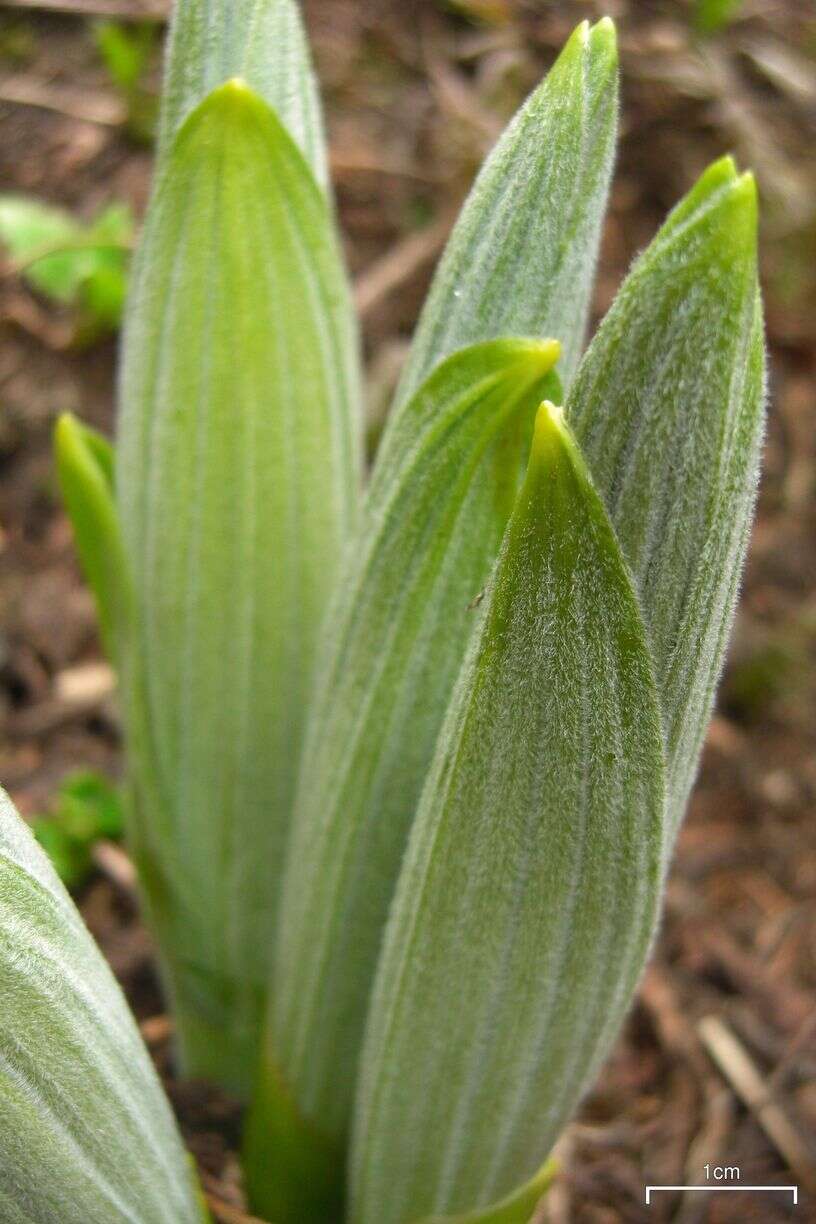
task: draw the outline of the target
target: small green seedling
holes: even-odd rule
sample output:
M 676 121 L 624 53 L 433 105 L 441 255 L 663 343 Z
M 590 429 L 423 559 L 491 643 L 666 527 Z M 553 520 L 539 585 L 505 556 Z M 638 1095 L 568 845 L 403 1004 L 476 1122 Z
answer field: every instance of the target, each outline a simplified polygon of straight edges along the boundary
M 128 270 L 134 234 L 134 222 L 129 206 L 117 203 L 109 205 L 89 224 L 82 223 L 65 211 L 25 197 L 3 195 L 0 199 L 0 241 L 13 262 L 13 267 L 33 289 L 55 303 L 72 308 L 75 314 L 77 341 L 87 343 L 119 328 L 127 289 Z
M 158 26 L 153 22 L 141 22 L 128 25 L 110 19 L 96 22 L 92 28 L 95 43 L 112 82 L 120 94 L 127 108 L 127 131 L 136 140 L 148 143 L 154 138 L 158 111 L 158 99 L 145 85 L 145 77 L 150 67 L 157 44 Z
M 671 851 L 693 782 L 726 647 L 753 511 L 764 416 L 764 347 L 756 261 L 755 182 L 726 156 L 707 169 L 636 262 L 587 349 L 585 333 L 615 148 L 618 74 L 615 30 L 609 19 L 580 25 L 485 162 L 439 264 L 370 474 L 363 479 L 359 348 L 327 177 L 321 114 L 302 27 L 293 0 L 179 0 L 172 25 L 154 187 L 135 263 L 125 320 L 116 447 L 68 415 L 56 427 L 58 474 L 119 686 L 127 741 L 126 829 L 176 1028 L 180 1073 L 211 1079 L 247 1101 L 244 1174 L 252 1212 L 277 1224 L 528 1224 L 555 1171 L 549 1153 L 616 1038 L 654 939 Z M 83 927 L 7 806 L 0 827 L 1 967 L 14 975 L 13 1012 L 0 1014 L 0 1139 L 13 1153 L 0 1167 L 0 1201 L 12 1221 L 77 1222 L 196 1220 L 202 1210 L 147 1064 Z
M 702 35 L 713 35 L 726 27 L 737 18 L 743 6 L 743 0 L 696 0 L 694 11 L 694 22 L 697 29 Z
M 104 775 L 91 771 L 80 771 L 66 777 L 60 785 L 51 811 L 30 821 L 35 836 L 48 855 L 61 880 L 70 889 L 80 888 L 93 869 L 92 849 L 99 840 L 119 840 L 124 834 L 124 809 L 120 793 Z

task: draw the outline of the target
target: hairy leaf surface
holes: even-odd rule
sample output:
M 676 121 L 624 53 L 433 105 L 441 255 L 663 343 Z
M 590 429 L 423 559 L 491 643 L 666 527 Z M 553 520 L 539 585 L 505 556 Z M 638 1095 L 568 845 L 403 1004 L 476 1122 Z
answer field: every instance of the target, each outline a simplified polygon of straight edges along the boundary
M 245 1084 L 251 1068 L 274 928 L 278 886 L 318 633 L 344 544 L 356 519 L 359 476 L 357 355 L 340 255 L 326 203 L 300 153 L 271 110 L 241 82 L 221 86 L 187 119 L 168 158 L 151 206 L 137 262 L 124 344 L 117 460 L 117 494 L 125 551 L 134 586 L 134 622 L 124 674 L 133 798 L 132 834 L 153 917 L 162 938 L 188 1069 Z
M 121 992 L 54 870 L 5 795 L 0 791 L 0 1205 L 5 1224 L 204 1224 L 196 1188 L 168 1103 Z
M 277 965 L 272 997 L 271 1055 L 305 1119 L 339 1143 L 347 1132 L 365 1014 L 383 928 L 410 825 L 467 641 L 480 617 L 480 594 L 496 555 L 522 473 L 523 447 L 558 353 L 556 341 L 491 341 L 463 350 L 443 363 L 392 423 L 381 448 L 368 496 L 359 544 L 350 556 L 331 615 L 305 749 L 285 881 Z M 268 1170 L 275 1154 L 259 1152 L 253 1163 Z
M 328 174 L 322 114 L 307 41 L 296 0 L 176 0 L 171 26 L 163 92 L 159 141 L 160 157 L 168 151 L 182 123 L 211 91 L 230 79 L 240 77 L 275 110 L 281 122 L 295 140 L 321 186 L 327 188 Z
M 617 55 L 614 25 L 606 18 L 591 28 L 585 21 L 574 32 L 549 74 L 516 115 L 483 167 L 455 227 L 437 271 L 414 338 L 409 361 L 398 391 L 399 402 L 409 398 L 441 359 L 466 344 L 508 335 L 553 336 L 563 345 L 560 373 L 568 385 L 583 346 L 600 234 L 614 158 L 617 112 Z
M 659 711 L 642 620 L 615 534 L 559 411 L 546 404 L 538 415 L 528 474 L 505 535 L 482 628 L 464 665 L 409 841 L 380 959 L 363 1053 L 351 1166 L 352 1224 L 403 1224 L 426 1217 L 473 1213 L 511 1193 L 539 1167 L 615 1035 L 641 969 L 655 924 L 661 874 L 664 797 Z
M 756 264 L 756 191 L 751 175 L 738 176 L 730 157 L 713 164 L 672 214 L 627 278 L 581 365 L 567 404 L 567 413 L 614 524 L 638 588 L 652 648 L 662 707 L 673 828 L 679 823 L 693 779 L 723 661 L 753 512 L 764 414 L 764 343 Z

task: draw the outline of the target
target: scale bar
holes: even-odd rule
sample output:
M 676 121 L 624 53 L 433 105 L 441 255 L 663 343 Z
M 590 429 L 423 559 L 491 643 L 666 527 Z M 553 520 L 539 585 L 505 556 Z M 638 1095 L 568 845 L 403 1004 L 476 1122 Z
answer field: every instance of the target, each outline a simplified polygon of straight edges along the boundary
M 716 1185 L 707 1184 L 703 1185 L 657 1185 L 645 1187 L 645 1204 L 650 1206 L 652 1193 L 658 1191 L 705 1191 L 709 1192 L 728 1191 L 773 1191 L 791 1193 L 793 1205 L 798 1205 L 798 1186 L 766 1185 Z

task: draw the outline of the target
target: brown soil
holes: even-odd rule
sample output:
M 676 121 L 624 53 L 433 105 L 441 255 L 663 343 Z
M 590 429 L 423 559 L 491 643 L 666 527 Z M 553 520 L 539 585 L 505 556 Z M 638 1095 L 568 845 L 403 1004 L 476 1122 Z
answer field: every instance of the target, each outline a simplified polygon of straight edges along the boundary
M 763 256 L 771 366 L 772 404 L 760 505 L 731 658 L 669 886 L 666 916 L 656 954 L 615 1054 L 561 1145 L 564 1173 L 542 1210 L 551 1223 L 768 1221 L 816 1218 L 816 822 L 816 500 L 813 475 L 816 456 L 816 15 L 796 0 L 743 4 L 744 19 L 707 44 L 694 41 L 689 6 L 676 0 L 587 2 L 380 0 L 306 0 L 328 110 L 333 168 L 348 253 L 364 315 L 374 430 L 451 215 L 502 122 L 537 78 L 577 19 L 610 10 L 620 23 L 624 86 L 622 144 L 597 291 L 597 313 L 605 310 L 630 259 L 707 161 L 729 148 L 758 171 L 764 212 Z M 91 601 L 79 578 L 68 526 L 55 494 L 48 438 L 56 412 L 69 408 L 107 432 L 112 428 L 115 344 L 72 349 L 70 319 L 31 294 L 8 268 L 0 283 L 0 717 L 0 775 L 24 815 L 43 810 L 65 773 L 85 765 L 118 774 L 119 722 L 100 660 Z M 82 11 L 156 12 L 163 4 L 18 1 L 0 6 L 0 181 L 4 191 L 27 192 L 91 215 L 108 199 L 126 199 L 142 212 L 151 154 L 128 139 L 119 121 L 122 107 L 95 54 Z M 84 914 L 129 995 L 222 1221 L 245 1220 L 236 1155 L 241 1113 L 216 1092 L 172 1079 L 169 1029 L 123 861 L 113 857 L 77 897 Z M 739 1166 L 742 1184 L 796 1183 L 803 1188 L 796 1213 L 782 1194 L 663 1194 L 647 1209 L 645 1184 L 702 1182 L 704 1165 Z

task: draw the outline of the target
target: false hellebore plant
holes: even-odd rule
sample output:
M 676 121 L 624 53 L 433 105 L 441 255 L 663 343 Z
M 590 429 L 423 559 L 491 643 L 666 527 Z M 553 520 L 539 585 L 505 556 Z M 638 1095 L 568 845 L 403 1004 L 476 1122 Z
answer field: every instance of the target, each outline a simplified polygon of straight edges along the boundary
M 484 165 L 438 269 L 365 493 L 361 493 L 361 402 L 356 333 L 328 187 L 320 111 L 299 16 L 291 0 L 180 0 L 172 29 L 155 183 L 135 268 L 124 337 L 117 449 L 69 416 L 56 427 L 58 474 L 120 686 L 127 740 L 129 838 L 175 1021 L 182 1072 L 222 1083 L 250 1102 L 244 1165 L 253 1209 L 279 1224 L 526 1224 L 551 1174 L 545 1158 L 617 1034 L 653 939 L 668 858 L 690 789 L 724 654 L 750 524 L 763 422 L 763 335 L 757 280 L 755 184 L 726 158 L 710 166 L 637 261 L 584 356 L 581 352 L 614 149 L 618 82 L 612 22 L 580 26 Z M 119 993 L 52 871 L 7 803 L 0 808 L 0 1204 L 9 1223 L 194 1221 L 204 1212 L 161 1091 Z

